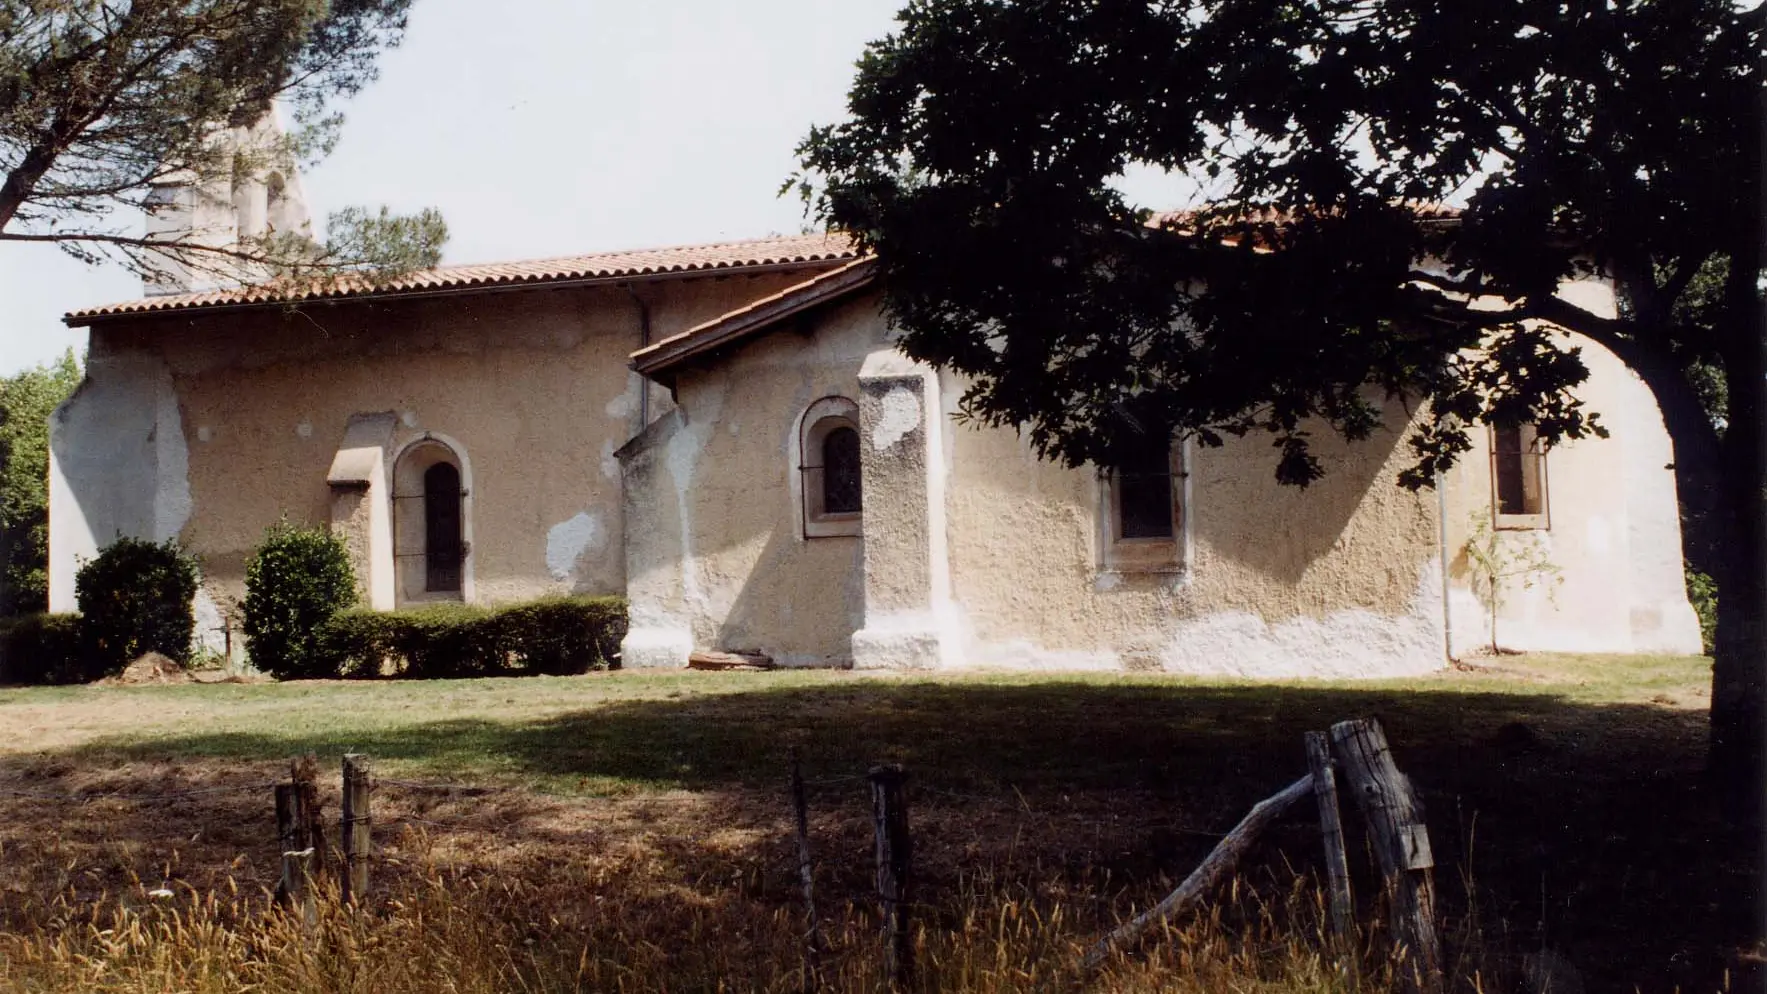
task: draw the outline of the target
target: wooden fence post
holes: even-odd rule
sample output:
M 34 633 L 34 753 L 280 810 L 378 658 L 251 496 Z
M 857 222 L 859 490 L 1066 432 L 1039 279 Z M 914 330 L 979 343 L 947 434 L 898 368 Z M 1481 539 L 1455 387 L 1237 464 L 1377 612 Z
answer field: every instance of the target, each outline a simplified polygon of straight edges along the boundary
M 798 749 L 794 746 L 789 748 L 790 779 L 798 857 L 798 869 L 804 900 L 806 919 L 804 942 L 803 988 L 808 993 L 822 990 L 821 961 L 823 946 L 814 895 L 813 872 L 807 821 L 807 802 Z
M 340 828 L 342 836 L 345 870 L 341 884 L 341 894 L 345 903 L 360 903 L 366 896 L 369 884 L 369 862 L 371 855 L 371 802 L 370 761 L 368 755 L 349 753 L 343 757 L 343 790 Z
M 912 939 L 910 927 L 911 873 L 912 852 L 904 787 L 907 776 L 901 766 L 892 764 L 873 768 L 869 773 L 874 805 L 874 823 L 876 839 L 876 886 L 884 910 L 883 923 L 886 952 L 886 971 L 893 989 L 904 990 L 911 984 L 914 971 Z
M 1412 969 L 1400 971 L 1408 989 L 1433 994 L 1442 990 L 1441 948 L 1436 924 L 1432 873 L 1433 859 L 1419 803 L 1408 779 L 1399 772 L 1383 730 L 1376 719 L 1360 719 L 1332 725 L 1331 740 L 1351 791 L 1369 827 L 1391 905 L 1394 936 Z
M 274 794 L 280 869 L 276 898 L 285 907 L 298 910 L 309 927 L 317 922 L 316 898 L 312 885 L 317 869 L 316 851 L 311 838 L 309 814 L 313 806 L 312 784 L 296 781 L 275 786 Z
M 1335 779 L 1327 734 L 1311 730 L 1305 735 L 1306 747 L 1322 831 L 1332 929 L 1341 955 L 1353 952 L 1353 899 L 1348 871 Z

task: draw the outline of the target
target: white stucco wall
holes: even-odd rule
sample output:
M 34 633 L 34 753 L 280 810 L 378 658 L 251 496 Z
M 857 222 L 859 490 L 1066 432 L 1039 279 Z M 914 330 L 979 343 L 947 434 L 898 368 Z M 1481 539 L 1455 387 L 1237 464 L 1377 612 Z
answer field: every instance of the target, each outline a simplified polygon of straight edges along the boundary
M 1404 454 L 1396 434 L 1372 446 L 1321 446 L 1332 476 L 1306 493 L 1277 488 L 1269 448 L 1254 441 L 1191 455 L 1184 569 L 1160 573 L 1119 573 L 1100 564 L 1100 490 L 1094 473 L 1045 463 L 1012 432 L 968 428 L 951 421 L 962 384 L 924 371 L 892 352 L 874 299 L 862 299 L 821 316 L 811 337 L 776 332 L 678 378 L 679 412 L 626 452 L 627 577 L 634 623 L 624 651 L 627 664 L 679 666 L 690 649 L 761 649 L 787 664 L 1169 670 L 1268 676 L 1366 676 L 1427 671 L 1445 665 L 1435 500 L 1403 492 L 1391 483 Z M 866 475 L 863 533 L 855 538 L 804 538 L 798 525 L 797 418 L 814 400 L 831 394 L 859 399 Z
M 1563 347 L 1578 349 L 1591 375 L 1576 393 L 1610 430 L 1609 439 L 1590 438 L 1560 445 L 1546 454 L 1549 528 L 1498 532 L 1498 541 L 1509 551 L 1532 545 L 1559 573 L 1537 573 L 1530 589 L 1519 578 L 1508 583 L 1495 629 L 1500 647 L 1512 650 L 1625 653 L 1659 652 L 1697 654 L 1702 650 L 1697 618 L 1686 598 L 1672 444 L 1650 389 L 1608 350 L 1580 336 L 1562 333 Z M 1465 548 L 1477 518 L 1489 519 L 1494 493 L 1489 433 L 1475 430 L 1473 447 L 1446 479 L 1452 646 L 1455 656 L 1489 650 L 1492 638 L 1491 616 Z M 1596 280 L 1568 285 L 1560 294 L 1598 314 L 1614 315 L 1612 288 Z
M 75 610 L 74 576 L 80 561 L 95 556 L 99 548 L 120 536 L 159 541 L 178 536 L 190 518 L 193 506 L 188 476 L 189 461 L 179 405 L 168 366 L 155 355 L 130 352 L 112 354 L 99 345 L 90 352 L 83 384 L 53 413 L 50 423 L 50 611 Z

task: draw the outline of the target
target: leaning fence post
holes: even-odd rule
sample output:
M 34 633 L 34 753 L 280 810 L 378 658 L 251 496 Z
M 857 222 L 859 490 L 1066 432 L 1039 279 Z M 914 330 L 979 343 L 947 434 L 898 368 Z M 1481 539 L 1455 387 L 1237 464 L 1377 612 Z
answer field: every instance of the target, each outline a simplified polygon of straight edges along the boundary
M 803 986 L 805 991 L 813 992 L 822 990 L 821 966 L 822 940 L 814 895 L 813 872 L 807 822 L 807 802 L 798 749 L 794 746 L 789 748 L 790 779 L 798 857 L 798 870 L 802 888 L 806 918 L 806 931 L 804 937 L 804 969 Z
M 873 768 L 869 774 L 873 794 L 876 843 L 876 885 L 884 912 L 884 933 L 886 952 L 886 969 L 891 985 L 898 990 L 906 989 L 912 982 L 914 963 L 910 928 L 911 862 L 912 854 L 904 786 L 907 776 L 901 766 L 892 764 Z
M 1336 723 L 1331 730 L 1331 739 L 1349 788 L 1368 824 L 1389 897 L 1394 934 L 1413 968 L 1400 971 L 1408 989 L 1433 994 L 1442 988 L 1441 948 L 1436 925 L 1432 874 L 1433 860 L 1420 806 L 1408 779 L 1398 770 L 1382 727 L 1374 718 Z
M 1324 732 L 1310 731 L 1305 736 L 1306 750 L 1312 774 L 1314 792 L 1321 822 L 1333 935 L 1341 954 L 1348 954 L 1353 948 L 1353 899 L 1348 871 L 1335 778 L 1330 755 L 1328 737 Z
M 347 903 L 358 903 L 365 898 L 369 884 L 369 861 L 371 854 L 371 806 L 370 761 L 367 755 L 350 753 L 343 756 L 343 794 L 340 825 L 342 836 L 345 870 L 341 884 L 342 899 Z

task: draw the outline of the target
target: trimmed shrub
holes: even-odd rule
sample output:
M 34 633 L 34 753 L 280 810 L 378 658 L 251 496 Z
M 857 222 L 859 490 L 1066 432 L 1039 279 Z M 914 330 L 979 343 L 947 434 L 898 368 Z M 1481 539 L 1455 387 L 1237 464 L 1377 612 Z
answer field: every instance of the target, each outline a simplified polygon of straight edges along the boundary
M 326 528 L 297 526 L 283 520 L 270 528 L 246 565 L 243 626 L 253 666 L 283 679 L 331 675 L 317 653 L 317 632 L 338 612 L 348 608 L 356 601 L 356 581 L 344 541 Z
M 0 684 L 34 685 L 84 682 L 102 674 L 89 674 L 83 654 L 79 613 L 54 614 L 40 613 L 21 616 L 0 623 Z
M 575 598 L 560 597 L 543 599 L 502 609 L 499 615 L 518 669 L 531 673 L 551 675 L 579 674 L 595 669 L 612 668 L 626 630 L 626 603 L 621 597 Z
M 351 610 L 336 614 L 322 626 L 315 641 L 315 674 L 326 677 L 435 679 L 511 675 L 567 675 L 612 667 L 626 626 L 625 602 L 619 598 L 568 598 L 560 596 L 491 610 L 458 604 L 435 605 L 390 612 Z
M 81 617 L 82 649 L 91 677 L 114 676 L 142 654 L 154 650 L 181 664 L 189 662 L 194 622 L 192 603 L 198 584 L 198 564 L 179 547 L 175 539 L 160 544 L 122 536 L 78 569 L 74 585 Z
M 415 679 L 445 679 L 496 675 L 510 671 L 508 644 L 497 614 L 489 610 L 465 605 L 449 604 L 429 606 L 400 613 L 392 645 L 394 658 L 403 662 L 402 669 L 395 675 Z

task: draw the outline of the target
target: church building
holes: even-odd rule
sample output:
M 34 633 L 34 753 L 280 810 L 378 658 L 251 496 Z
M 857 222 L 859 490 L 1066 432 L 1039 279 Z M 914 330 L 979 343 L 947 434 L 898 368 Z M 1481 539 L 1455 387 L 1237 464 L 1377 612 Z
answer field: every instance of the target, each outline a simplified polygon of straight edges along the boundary
M 1567 334 L 1592 370 L 1581 395 L 1613 433 L 1543 451 L 1526 429 L 1476 432 L 1476 446 L 1432 493 L 1398 487 L 1412 417 L 1398 401 L 1387 404 L 1387 429 L 1364 443 L 1322 442 L 1326 478 L 1304 491 L 1276 484 L 1272 449 L 1249 438 L 1211 449 L 1180 442 L 1112 474 L 1045 463 L 1015 431 L 964 426 L 952 419 L 964 383 L 896 352 L 870 263 L 838 235 L 810 235 L 437 269 L 390 280 L 301 287 L 168 275 L 139 300 L 74 312 L 66 322 L 91 329 L 86 380 L 51 421 L 51 609 L 73 610 L 76 566 L 117 535 L 178 540 L 202 561 L 198 635 L 222 645 L 251 550 L 278 519 L 329 524 L 349 545 L 364 603 L 383 610 L 448 601 L 493 604 L 564 592 L 625 595 L 631 604 L 624 667 L 681 667 L 694 649 L 765 653 L 780 665 L 910 669 L 1001 667 L 1347 677 L 1427 673 L 1497 640 L 1505 649 L 1698 653 L 1700 632 L 1685 595 L 1671 445 L 1649 390 L 1607 351 Z M 159 223 L 211 230 L 221 239 L 306 223 L 294 177 L 252 176 L 222 192 L 168 187 Z M 1476 549 L 1500 549 L 1540 567 L 1503 581 L 1495 618 Z M 1613 312 L 1612 287 L 1590 279 L 1562 289 L 1581 304 Z

